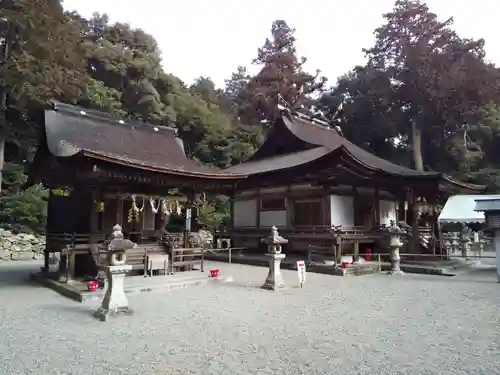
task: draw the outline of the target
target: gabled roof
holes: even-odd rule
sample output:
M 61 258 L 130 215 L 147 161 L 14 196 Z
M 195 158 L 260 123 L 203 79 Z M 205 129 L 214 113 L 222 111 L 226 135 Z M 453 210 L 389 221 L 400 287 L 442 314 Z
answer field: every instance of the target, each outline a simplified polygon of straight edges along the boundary
M 70 157 L 80 153 L 90 158 L 150 171 L 180 175 L 208 178 L 229 179 L 244 178 L 240 174 L 202 166 L 197 164 L 186 156 L 182 140 L 177 135 L 176 129 L 162 126 L 156 126 L 128 120 L 121 120 L 104 113 L 61 103 L 55 103 L 53 109 L 45 111 L 45 136 L 49 152 L 57 157 Z
M 344 160 L 348 160 L 371 172 L 377 172 L 383 175 L 396 177 L 439 180 L 465 189 L 476 191 L 482 191 L 486 187 L 460 182 L 442 173 L 434 172 L 422 172 L 392 163 L 362 149 L 346 139 L 336 130 L 325 124 L 318 123 L 313 120 L 302 115 L 295 115 L 283 110 L 282 116 L 275 121 L 268 134 L 268 138 L 258 151 L 246 162 L 228 169 L 230 172 L 247 174 L 251 176 L 261 175 L 285 169 L 299 167 L 330 155 L 341 156 Z M 283 143 L 294 144 L 293 148 L 283 147 Z
M 455 195 L 448 198 L 438 218 L 438 222 L 442 224 L 447 223 L 484 223 L 485 219 L 484 212 L 479 211 L 475 211 L 476 204 L 476 200 L 500 199 L 500 195 Z
M 232 167 L 227 170 L 237 173 L 252 175 L 282 170 L 306 164 L 315 161 L 324 156 L 330 154 L 331 150 L 325 147 L 318 147 L 310 149 L 281 155 L 270 156 L 264 159 L 250 160 Z

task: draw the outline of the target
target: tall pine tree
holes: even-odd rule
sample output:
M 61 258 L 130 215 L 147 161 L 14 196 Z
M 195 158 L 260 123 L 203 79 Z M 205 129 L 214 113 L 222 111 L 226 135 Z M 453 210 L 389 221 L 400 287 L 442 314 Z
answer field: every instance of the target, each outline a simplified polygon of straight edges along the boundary
M 252 62 L 262 67 L 259 73 L 251 79 L 245 89 L 240 94 L 239 100 L 246 103 L 245 107 L 240 107 L 240 115 L 246 123 L 256 123 L 265 120 L 272 120 L 277 114 L 278 97 L 280 96 L 287 102 L 297 108 L 309 110 L 314 102 L 314 94 L 321 92 L 327 79 L 319 76 L 319 70 L 314 74 L 310 74 L 304 71 L 303 67 L 306 62 L 306 57 L 298 58 L 295 43 L 295 29 L 291 28 L 285 20 L 277 20 L 272 23 L 271 34 L 271 39 L 267 39 L 262 47 L 258 49 L 258 55 Z

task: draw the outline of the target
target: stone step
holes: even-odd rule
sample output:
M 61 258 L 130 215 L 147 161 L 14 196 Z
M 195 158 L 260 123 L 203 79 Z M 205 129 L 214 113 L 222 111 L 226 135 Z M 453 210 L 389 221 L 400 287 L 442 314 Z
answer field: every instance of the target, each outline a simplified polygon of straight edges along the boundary
M 180 273 L 173 275 L 148 277 L 138 276 L 126 277 L 124 287 L 125 293 L 130 294 L 136 293 L 173 290 L 193 286 L 207 285 L 207 283 L 217 281 L 217 279 L 208 277 L 207 273 L 193 271 L 193 273 L 185 274 Z M 40 274 L 31 274 L 32 280 L 36 281 L 65 296 L 79 302 L 85 302 L 98 300 L 102 300 L 106 289 L 99 289 L 95 292 L 90 292 L 84 289 L 86 283 L 73 283 L 71 284 L 61 283 L 44 277 Z

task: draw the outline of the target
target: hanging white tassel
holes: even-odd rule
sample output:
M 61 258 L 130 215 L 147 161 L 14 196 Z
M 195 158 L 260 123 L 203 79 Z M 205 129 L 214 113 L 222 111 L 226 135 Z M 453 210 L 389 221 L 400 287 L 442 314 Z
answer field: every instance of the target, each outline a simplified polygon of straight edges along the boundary
M 179 215 L 180 216 L 182 212 L 181 207 L 178 201 L 176 201 L 176 207 L 177 215 Z
M 170 214 L 169 208 L 166 200 L 164 199 L 161 201 L 162 213 L 165 216 L 169 216 Z
M 145 201 L 143 197 L 143 199 L 141 208 L 138 207 L 136 203 L 136 196 L 134 195 L 132 195 L 132 209 L 136 212 L 141 212 L 143 211 L 145 206 Z
M 151 196 L 150 198 L 150 203 L 151 209 L 154 214 L 157 214 L 160 208 L 161 202 L 161 200 L 158 200 L 158 203 L 156 207 L 155 206 L 155 201 Z
M 136 197 L 134 194 L 131 196 L 132 200 L 132 209 L 134 212 L 138 212 L 138 208 L 136 204 Z

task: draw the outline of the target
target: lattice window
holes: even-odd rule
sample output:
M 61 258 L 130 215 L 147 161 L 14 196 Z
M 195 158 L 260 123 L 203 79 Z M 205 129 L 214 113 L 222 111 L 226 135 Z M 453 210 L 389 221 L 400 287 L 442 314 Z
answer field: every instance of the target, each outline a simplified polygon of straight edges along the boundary
M 307 226 L 322 225 L 322 216 L 321 201 L 319 200 L 309 201 L 298 201 L 294 203 L 294 226 Z
M 260 205 L 261 211 L 286 210 L 287 206 L 286 205 L 286 198 L 264 198 L 260 200 Z

